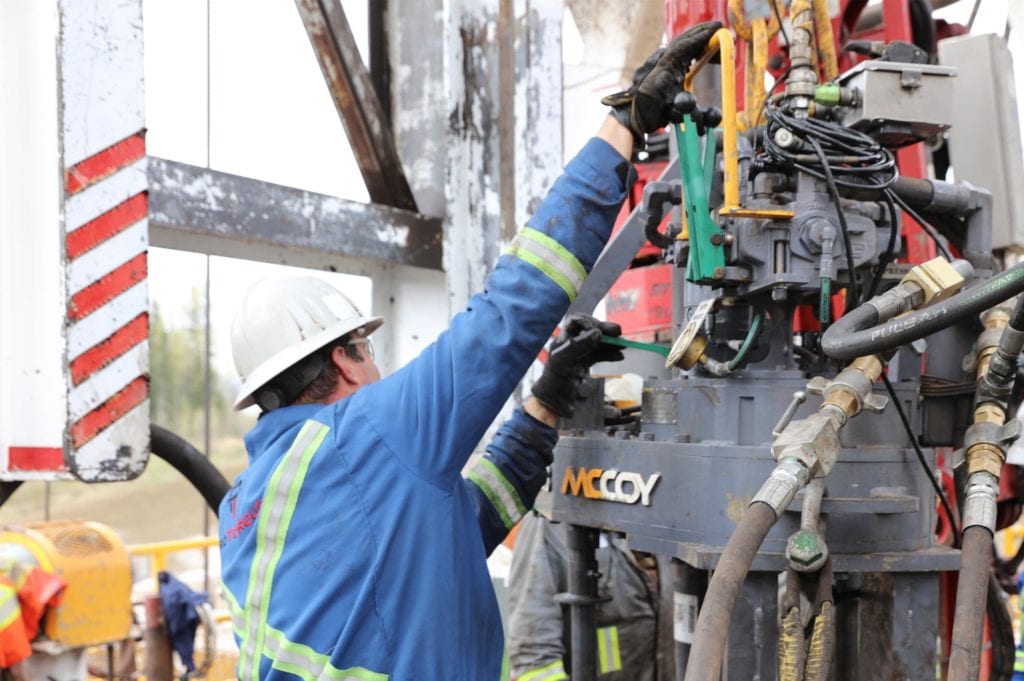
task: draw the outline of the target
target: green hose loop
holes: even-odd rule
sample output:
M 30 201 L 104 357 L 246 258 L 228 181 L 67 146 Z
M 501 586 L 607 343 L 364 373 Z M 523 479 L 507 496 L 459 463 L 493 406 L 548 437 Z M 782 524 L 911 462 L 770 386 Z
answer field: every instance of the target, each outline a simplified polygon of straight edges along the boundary
M 730 371 L 734 370 L 744 358 L 750 349 L 760 329 L 763 315 L 759 310 L 754 317 L 747 335 L 737 353 L 726 365 Z

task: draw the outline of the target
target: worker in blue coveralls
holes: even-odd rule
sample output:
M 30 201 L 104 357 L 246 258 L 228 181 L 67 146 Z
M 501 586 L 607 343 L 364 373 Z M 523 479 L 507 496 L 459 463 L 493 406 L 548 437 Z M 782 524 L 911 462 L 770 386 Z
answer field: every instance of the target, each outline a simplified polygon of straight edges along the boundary
M 593 361 L 609 356 L 599 337 L 617 329 L 582 318 L 564 332 L 529 400 L 506 421 L 466 479 L 460 474 L 484 433 L 559 322 L 610 236 L 613 222 L 636 174 L 627 159 L 646 134 L 663 127 L 690 62 L 702 53 L 719 23 L 697 25 L 655 54 L 638 70 L 633 87 L 613 99 L 611 115 L 566 169 L 488 279 L 485 287 L 419 357 L 383 380 L 373 360 L 369 337 L 383 320 L 361 315 L 339 291 L 316 279 L 300 277 L 258 282 L 247 294 L 232 328 L 233 356 L 243 384 L 235 407 L 258 404 L 263 414 L 244 440 L 251 460 L 220 506 L 222 580 L 240 645 L 239 679 L 324 679 L 360 681 L 498 681 L 503 675 L 504 632 L 485 559 L 530 506 L 544 481 L 557 437 L 556 418 L 571 411 L 578 381 Z

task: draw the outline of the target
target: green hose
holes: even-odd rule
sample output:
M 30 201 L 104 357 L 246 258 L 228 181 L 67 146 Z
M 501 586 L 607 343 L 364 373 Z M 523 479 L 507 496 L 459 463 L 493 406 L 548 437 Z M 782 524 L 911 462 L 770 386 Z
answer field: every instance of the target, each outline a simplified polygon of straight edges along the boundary
M 652 352 L 668 358 L 670 348 L 657 344 L 641 342 L 615 336 L 602 335 L 601 342 L 606 344 Z
M 737 353 L 726 365 L 730 371 L 734 370 L 744 358 L 750 349 L 760 329 L 763 314 L 759 310 L 754 317 L 747 335 Z
M 823 332 L 828 327 L 831 321 L 831 280 L 827 277 L 822 277 L 820 285 L 820 295 L 819 318 Z

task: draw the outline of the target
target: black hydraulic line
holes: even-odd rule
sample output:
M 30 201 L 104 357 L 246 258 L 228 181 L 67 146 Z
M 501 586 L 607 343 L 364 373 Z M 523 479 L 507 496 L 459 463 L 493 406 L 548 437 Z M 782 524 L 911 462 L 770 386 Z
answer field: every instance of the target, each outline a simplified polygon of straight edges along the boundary
M 954 548 L 959 548 L 960 539 L 958 525 L 951 506 L 942 489 L 936 476 L 929 466 L 908 418 L 887 374 L 883 372 L 881 377 L 884 384 L 915 452 L 916 456 L 943 508 L 948 518 L 952 530 Z
M 0 482 L 0 506 L 6 503 L 14 492 L 21 486 L 23 481 L 18 480 L 14 481 L 6 481 Z
M 992 535 L 988 528 L 978 525 L 972 525 L 963 531 L 961 563 L 956 596 L 948 676 L 948 681 L 976 681 L 979 677 L 983 638 L 983 626 L 988 590 L 992 549 Z
M 570 681 L 595 681 L 598 673 L 596 605 L 606 599 L 600 598 L 598 590 L 599 569 L 596 556 L 599 530 L 570 523 L 567 527 L 567 542 L 569 553 L 567 568 L 567 578 L 568 592 L 555 595 L 555 601 L 563 605 L 568 605 L 570 614 Z
M 639 218 L 643 225 L 644 233 L 649 242 L 662 249 L 668 249 L 675 240 L 672 235 L 659 232 L 658 228 L 665 214 L 665 205 L 679 205 L 682 200 L 682 188 L 678 183 L 655 181 L 647 184 L 644 189 L 642 202 L 639 214 Z
M 677 612 L 675 616 L 684 618 L 684 623 L 676 622 L 676 626 L 682 626 L 684 637 L 692 642 L 693 630 L 689 628 L 695 625 L 697 614 L 706 591 L 708 582 L 707 571 L 698 569 L 678 559 L 673 559 L 674 576 L 673 574 L 675 597 L 681 599 L 676 608 L 682 608 L 683 612 Z M 675 639 L 675 678 L 682 680 L 685 676 L 692 644 Z
M 933 241 L 940 252 L 947 260 L 953 260 L 953 257 L 937 231 L 932 225 L 897 195 L 890 192 L 890 195 L 900 207 L 912 217 Z
M 820 143 L 812 137 L 807 139 L 819 158 L 831 199 L 834 205 L 840 225 L 840 232 L 843 240 L 850 290 L 850 308 L 855 308 L 861 303 L 856 277 L 856 272 L 853 257 L 853 251 L 847 222 L 835 180 L 830 164 Z
M 168 463 L 186 478 L 205 499 L 210 509 L 217 516 L 220 502 L 231 486 L 216 467 L 197 449 L 181 437 L 160 426 L 153 424 L 150 431 L 152 453 Z
M 887 207 L 889 215 L 890 227 L 890 233 L 886 249 L 877 267 L 869 288 L 863 299 L 869 300 L 875 296 L 886 269 L 894 257 L 899 235 L 899 227 L 898 214 L 892 198 L 887 192 L 884 197 Z
M 710 581 L 703 605 L 700 610 L 684 681 L 719 681 L 723 655 L 726 647 L 732 613 L 743 583 L 760 546 L 777 519 L 773 508 L 765 503 L 758 501 L 750 505 L 725 547 Z
M 991 644 L 989 681 L 1010 681 L 1014 672 L 1015 654 L 1015 642 L 1012 621 L 1005 600 L 1005 594 L 995 573 L 990 571 L 987 596 L 986 609 L 989 625 Z
M 841 360 L 851 360 L 857 357 L 884 352 L 925 337 L 975 315 L 1024 291 L 1024 263 L 1021 263 L 944 301 L 875 326 L 878 320 L 876 311 L 869 305 L 864 305 L 837 320 L 821 337 L 821 349 L 830 357 Z

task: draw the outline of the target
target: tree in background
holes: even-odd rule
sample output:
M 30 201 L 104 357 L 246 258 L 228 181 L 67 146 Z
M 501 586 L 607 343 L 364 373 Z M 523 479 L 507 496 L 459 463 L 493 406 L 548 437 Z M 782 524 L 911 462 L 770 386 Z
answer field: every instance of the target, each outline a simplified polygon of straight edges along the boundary
M 150 338 L 151 412 L 153 422 L 176 432 L 201 448 L 202 442 L 205 401 L 204 366 L 205 340 L 205 325 L 203 301 L 198 289 L 193 287 L 182 325 L 172 325 L 162 312 L 160 306 L 154 302 L 150 322 Z M 211 433 L 215 437 L 240 435 L 247 426 L 231 408 L 231 378 L 218 373 L 216 364 L 211 361 L 210 386 Z

